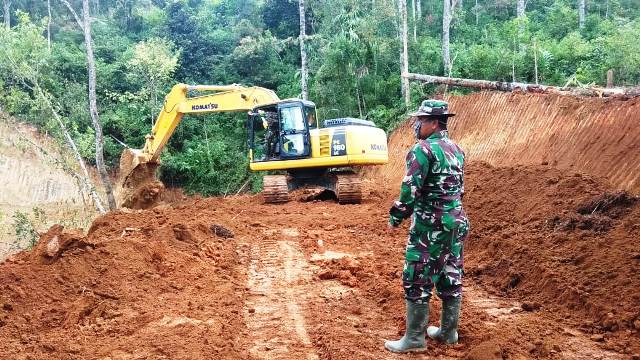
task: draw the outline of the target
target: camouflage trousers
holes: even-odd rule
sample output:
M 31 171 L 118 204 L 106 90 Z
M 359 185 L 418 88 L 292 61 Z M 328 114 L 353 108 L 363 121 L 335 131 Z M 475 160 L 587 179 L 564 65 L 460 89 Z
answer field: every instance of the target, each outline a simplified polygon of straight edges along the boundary
M 461 226 L 451 231 L 427 231 L 420 234 L 411 231 L 408 241 L 402 278 L 406 299 L 413 302 L 426 303 L 430 300 L 434 284 L 438 297 L 444 300 L 462 296 L 463 256 L 464 242 L 468 235 L 468 224 L 466 220 Z

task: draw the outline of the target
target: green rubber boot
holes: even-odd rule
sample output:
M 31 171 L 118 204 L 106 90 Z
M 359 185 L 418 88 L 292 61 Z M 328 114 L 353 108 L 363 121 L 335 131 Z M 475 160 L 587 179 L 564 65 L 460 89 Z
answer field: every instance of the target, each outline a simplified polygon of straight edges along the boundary
M 427 335 L 432 339 L 447 344 L 456 344 L 458 341 L 458 331 L 457 333 L 458 326 L 461 303 L 461 297 L 444 300 L 441 318 L 440 328 L 433 326 L 429 326 L 427 329 Z
M 425 345 L 425 329 L 428 321 L 429 309 L 429 303 L 423 304 L 406 301 L 407 314 L 405 335 L 400 340 L 394 341 L 386 340 L 384 344 L 385 348 L 390 351 L 396 353 L 401 353 L 421 351 L 426 350 Z

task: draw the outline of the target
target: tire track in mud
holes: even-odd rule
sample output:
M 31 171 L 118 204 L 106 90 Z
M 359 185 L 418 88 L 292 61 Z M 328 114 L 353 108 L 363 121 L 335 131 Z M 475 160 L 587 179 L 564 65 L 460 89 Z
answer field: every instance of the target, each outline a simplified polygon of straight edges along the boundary
M 244 308 L 244 314 L 250 345 L 249 352 L 254 359 L 319 359 L 308 335 L 303 310 L 304 304 L 309 295 L 309 288 L 306 284 L 310 278 L 310 272 L 304 256 L 294 238 L 298 236 L 297 229 L 283 229 L 282 231 L 274 230 L 264 230 L 264 239 L 254 239 L 257 241 L 250 244 L 249 264 L 247 285 L 248 293 Z

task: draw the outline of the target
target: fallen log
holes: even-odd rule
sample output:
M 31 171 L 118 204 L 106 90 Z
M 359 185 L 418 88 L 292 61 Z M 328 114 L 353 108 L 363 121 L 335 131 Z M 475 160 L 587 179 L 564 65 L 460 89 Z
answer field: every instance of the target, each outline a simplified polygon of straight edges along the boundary
M 412 80 L 444 85 L 469 88 L 485 90 L 491 90 L 515 92 L 545 93 L 563 95 L 582 96 L 605 97 L 611 97 L 627 99 L 640 96 L 640 87 L 622 88 L 580 87 L 561 87 L 546 85 L 532 84 L 517 82 L 506 82 L 482 80 L 457 78 L 427 75 L 412 73 L 405 73 L 402 77 Z

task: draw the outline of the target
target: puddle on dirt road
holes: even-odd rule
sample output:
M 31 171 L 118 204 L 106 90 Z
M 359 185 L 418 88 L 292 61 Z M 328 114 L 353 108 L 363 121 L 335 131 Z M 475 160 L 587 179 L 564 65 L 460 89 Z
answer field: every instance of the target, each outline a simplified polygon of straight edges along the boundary
M 501 299 L 494 297 L 474 286 L 465 286 L 464 291 L 465 296 L 468 300 L 470 305 L 485 312 L 489 316 L 490 320 L 485 321 L 485 324 L 492 326 L 496 326 L 499 321 L 508 320 L 516 316 L 522 312 L 521 304 L 514 301 Z
M 197 319 L 192 318 L 184 316 L 165 316 L 157 322 L 151 324 L 152 326 L 159 327 L 174 327 L 182 325 L 187 325 L 200 326 L 200 325 L 213 326 L 217 323 L 212 319 L 203 320 Z

